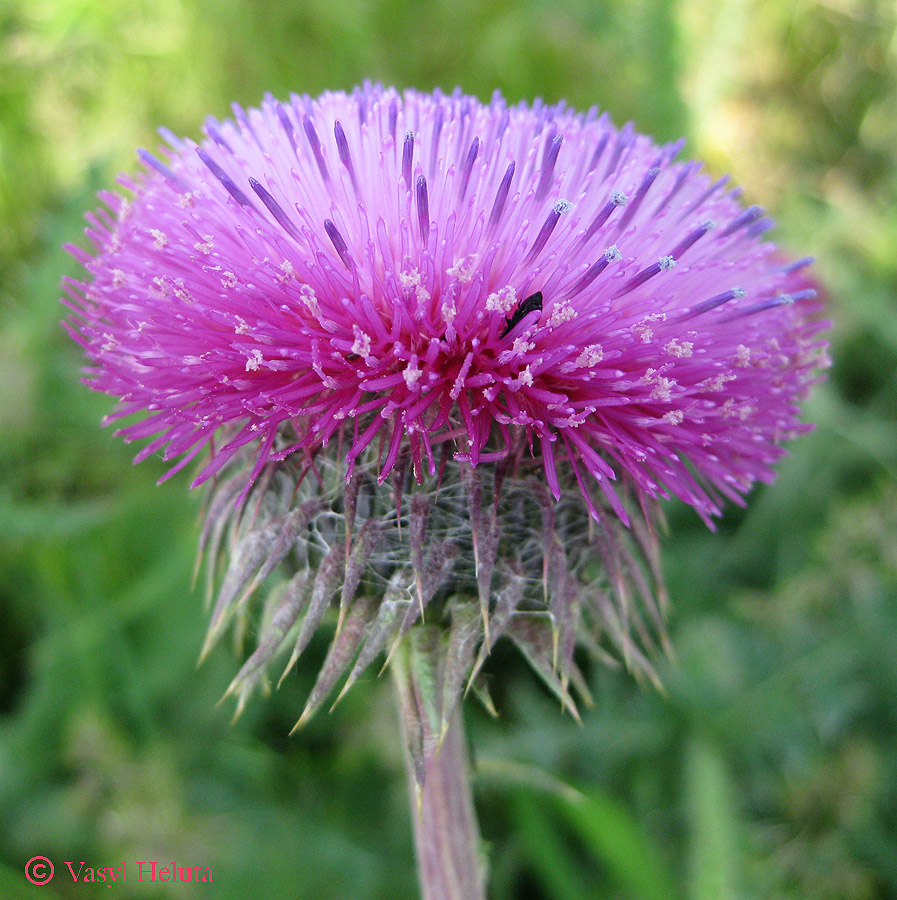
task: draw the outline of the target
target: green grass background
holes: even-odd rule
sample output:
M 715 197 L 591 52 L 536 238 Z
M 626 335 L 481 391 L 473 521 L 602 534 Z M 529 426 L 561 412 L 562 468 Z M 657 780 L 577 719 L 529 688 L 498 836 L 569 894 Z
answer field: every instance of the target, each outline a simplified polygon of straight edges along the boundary
M 466 715 L 477 761 L 476 797 L 491 862 L 493 900 L 865 900 L 897 898 L 897 149 L 897 36 L 894 4 L 883 0 L 606 0 L 419 0 L 281 0 L 0 0 L 0 897 L 12 899 L 104 896 L 101 886 L 73 885 L 63 860 L 106 866 L 152 859 L 213 868 L 212 887 L 115 886 L 119 898 L 406 900 L 417 895 L 396 721 L 388 686 L 370 676 L 334 712 L 287 738 L 326 646 L 318 640 L 297 675 L 231 726 L 229 707 L 215 705 L 237 665 L 227 647 L 196 670 L 205 617 L 190 581 L 199 511 L 184 474 L 158 489 L 159 460 L 131 468 L 131 451 L 98 426 L 112 402 L 79 385 L 80 354 L 60 329 L 59 279 L 78 270 L 59 245 L 81 239 L 83 213 L 119 170 L 135 170 L 135 146 L 156 147 L 159 124 L 195 138 L 204 115 L 227 116 L 231 101 L 255 105 L 263 95 L 351 87 L 365 78 L 425 89 L 459 85 L 485 99 L 498 87 L 511 100 L 540 96 L 584 108 L 595 103 L 664 141 L 683 135 L 714 174 L 732 172 L 749 200 L 767 206 L 779 223 L 776 239 L 793 254 L 814 253 L 829 295 L 835 368 L 806 408 L 816 432 L 794 444 L 774 487 L 756 490 L 746 511 L 731 509 L 714 536 L 685 508 L 670 505 L 664 564 L 675 604 L 670 627 L 676 660 L 662 664 L 667 696 L 640 689 L 625 673 L 595 668 L 588 673 L 598 701 L 579 727 L 559 710 L 512 652 L 497 653 L 499 721 L 471 706 Z M 38 853 L 57 863 L 52 887 L 37 888 L 24 880 L 24 862 Z

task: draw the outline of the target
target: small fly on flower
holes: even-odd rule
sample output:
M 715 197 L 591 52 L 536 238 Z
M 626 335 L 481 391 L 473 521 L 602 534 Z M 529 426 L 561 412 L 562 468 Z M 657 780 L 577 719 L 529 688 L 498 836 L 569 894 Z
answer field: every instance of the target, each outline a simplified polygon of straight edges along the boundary
M 543 306 L 543 296 L 541 292 L 537 292 L 523 299 L 511 317 L 507 318 L 505 327 L 499 336 L 503 338 L 509 334 L 529 313 L 537 311 L 541 314 Z M 533 317 L 536 322 L 538 317 Z

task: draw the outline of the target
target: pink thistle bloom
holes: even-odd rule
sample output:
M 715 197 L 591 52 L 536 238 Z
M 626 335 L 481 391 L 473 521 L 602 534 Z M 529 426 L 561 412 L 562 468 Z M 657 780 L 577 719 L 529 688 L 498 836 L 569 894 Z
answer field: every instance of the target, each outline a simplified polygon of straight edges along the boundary
M 392 654 L 432 601 L 452 620 L 441 672 L 446 723 L 466 677 L 472 682 L 499 634 L 511 637 L 566 704 L 568 680 L 588 697 L 572 656 L 577 642 L 598 653 L 605 638 L 637 669 L 650 673 L 650 664 L 629 639 L 630 628 L 648 648 L 663 626 L 663 598 L 652 521 L 656 498 L 678 496 L 710 524 L 726 497 L 739 503 L 755 481 L 770 481 L 784 442 L 803 431 L 798 405 L 826 360 L 808 258 L 788 263 L 764 237 L 771 225 L 757 206 L 743 207 L 738 191 L 701 173 L 699 164 L 676 161 L 679 143 L 662 147 L 601 115 L 536 104 L 508 107 L 497 94 L 488 106 L 462 95 L 403 93 L 368 85 L 351 93 L 264 101 L 259 110 L 234 109 L 234 121 L 207 121 L 201 145 L 166 133 L 161 158 L 141 150 L 142 175 L 120 179 L 131 198 L 104 192 L 104 208 L 88 217 L 95 255 L 73 248 L 90 278 L 66 283 L 70 331 L 91 360 L 89 384 L 120 399 L 111 421 L 144 414 L 119 430 L 127 441 L 149 439 L 138 460 L 160 451 L 176 471 L 208 448 L 194 485 L 214 479 L 202 544 L 214 561 L 226 541 L 231 550 L 214 609 L 207 648 L 248 606 L 246 599 L 260 583 L 292 564 L 287 584 L 269 594 L 258 626 L 259 644 L 231 686 L 241 706 L 275 653 L 293 641 L 292 665 L 339 591 L 339 628 L 305 713 L 311 713 L 350 665 L 348 684 L 383 650 Z M 650 627 L 633 613 L 633 598 L 646 612 Z
M 90 358 L 89 385 L 120 399 L 110 420 L 133 419 L 118 432 L 128 440 L 148 440 L 137 459 L 161 452 L 176 471 L 208 449 L 194 483 L 211 482 L 200 549 L 209 557 L 209 594 L 216 594 L 204 655 L 231 624 L 258 641 L 229 687 L 239 713 L 278 653 L 290 652 L 284 676 L 337 604 L 336 630 L 297 727 L 315 712 L 342 678 L 344 693 L 377 658 L 387 655 L 399 698 L 423 897 L 484 898 L 481 853 L 467 778 L 459 703 L 468 688 L 491 708 L 482 668 L 498 637 L 512 640 L 565 707 L 578 716 L 572 692 L 589 704 L 588 685 L 573 656 L 577 646 L 612 662 L 607 645 L 632 669 L 656 679 L 648 656 L 664 636 L 665 601 L 653 524 L 658 498 L 678 496 L 710 524 L 726 497 L 739 503 L 755 481 L 770 481 L 784 442 L 803 431 L 798 405 L 827 360 L 808 259 L 786 262 L 763 236 L 772 224 L 723 180 L 712 181 L 692 162 L 676 162 L 680 144 L 660 146 L 592 110 L 580 115 L 563 106 L 483 104 L 463 95 L 424 94 L 366 85 L 352 93 L 264 101 L 259 110 L 234 109 L 234 121 L 207 121 L 201 145 L 165 132 L 161 158 L 141 149 L 142 174 L 120 180 L 131 196 L 103 193 L 104 207 L 88 217 L 94 255 L 72 247 L 90 277 L 66 282 L 70 332 Z M 262 604 L 249 603 L 264 583 Z
M 112 420 L 147 410 L 150 415 L 120 430 L 126 440 L 152 438 L 138 458 L 160 451 L 180 468 L 228 430 L 193 483 L 206 482 L 245 444 L 257 445 L 254 480 L 268 461 L 339 438 L 348 468 L 373 441 L 382 442 L 381 483 L 406 451 L 417 477 L 436 472 L 441 444 L 474 466 L 504 458 L 522 435 L 558 499 L 560 466 L 572 469 L 591 508 L 594 484 L 617 515 L 627 516 L 612 483 L 622 476 L 647 497 L 675 495 L 707 518 L 720 514 L 720 495 L 738 501 L 756 480 L 770 481 L 783 442 L 809 427 L 800 423 L 798 403 L 815 377 L 822 345 L 807 260 L 786 264 L 763 235 L 772 226 L 758 207 L 744 207 L 725 179 L 711 181 L 695 163 L 674 161 L 680 144 L 659 147 L 630 128 L 615 129 L 606 116 L 541 105 L 508 107 L 498 95 L 487 106 L 459 93 L 448 96 L 365 87 L 352 93 L 272 100 L 222 123 L 209 119 L 201 145 L 166 133 L 163 160 L 140 150 L 144 173 L 120 181 L 134 197 L 103 193 L 104 208 L 89 218 L 95 256 L 74 249 L 91 279 L 66 283 L 73 335 L 88 351 L 91 386 L 121 399 Z

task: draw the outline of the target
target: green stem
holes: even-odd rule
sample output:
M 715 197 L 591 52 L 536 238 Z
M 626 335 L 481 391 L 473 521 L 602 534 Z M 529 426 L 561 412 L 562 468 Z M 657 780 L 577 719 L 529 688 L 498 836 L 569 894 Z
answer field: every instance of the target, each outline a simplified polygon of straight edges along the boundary
M 423 900 L 485 900 L 485 872 L 480 852 L 480 841 L 473 803 L 460 705 L 456 703 L 443 731 L 428 702 L 428 662 L 412 651 L 397 653 L 391 666 L 398 697 L 405 748 L 405 756 L 419 875 Z

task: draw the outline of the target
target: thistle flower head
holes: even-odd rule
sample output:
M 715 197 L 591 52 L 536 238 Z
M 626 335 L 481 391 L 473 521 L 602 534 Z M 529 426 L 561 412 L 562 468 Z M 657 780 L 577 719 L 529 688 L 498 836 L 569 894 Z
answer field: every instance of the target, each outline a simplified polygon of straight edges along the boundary
M 250 686 L 271 655 L 291 641 L 299 653 L 336 596 L 341 622 L 328 664 L 335 673 L 369 662 L 409 630 L 435 599 L 451 621 L 446 637 L 462 683 L 500 632 L 515 635 L 542 674 L 565 696 L 577 640 L 597 647 L 606 634 L 634 661 L 631 627 L 649 644 L 651 628 L 630 616 L 632 597 L 659 623 L 651 518 L 655 498 L 678 496 L 710 523 L 725 497 L 739 502 L 756 480 L 770 481 L 784 441 L 805 430 L 797 409 L 825 355 L 806 259 L 786 263 L 764 236 L 771 223 L 723 180 L 712 181 L 693 163 L 675 161 L 680 144 L 661 146 L 602 115 L 543 105 L 482 104 L 465 95 L 403 93 L 366 85 L 352 93 L 264 101 L 260 109 L 235 108 L 233 121 L 207 121 L 202 144 L 163 133 L 167 146 L 156 155 L 141 150 L 142 175 L 121 180 L 129 196 L 106 193 L 88 228 L 95 254 L 74 249 L 90 277 L 66 282 L 71 332 L 90 357 L 90 386 L 120 398 L 113 420 L 146 413 L 119 430 L 126 440 L 150 439 L 137 458 L 159 452 L 178 469 L 206 451 L 194 483 L 216 480 L 205 536 L 214 556 L 230 528 L 230 552 L 211 627 L 213 639 L 233 616 L 245 614 L 248 594 L 287 560 L 292 574 L 268 599 L 256 651 L 234 689 Z

